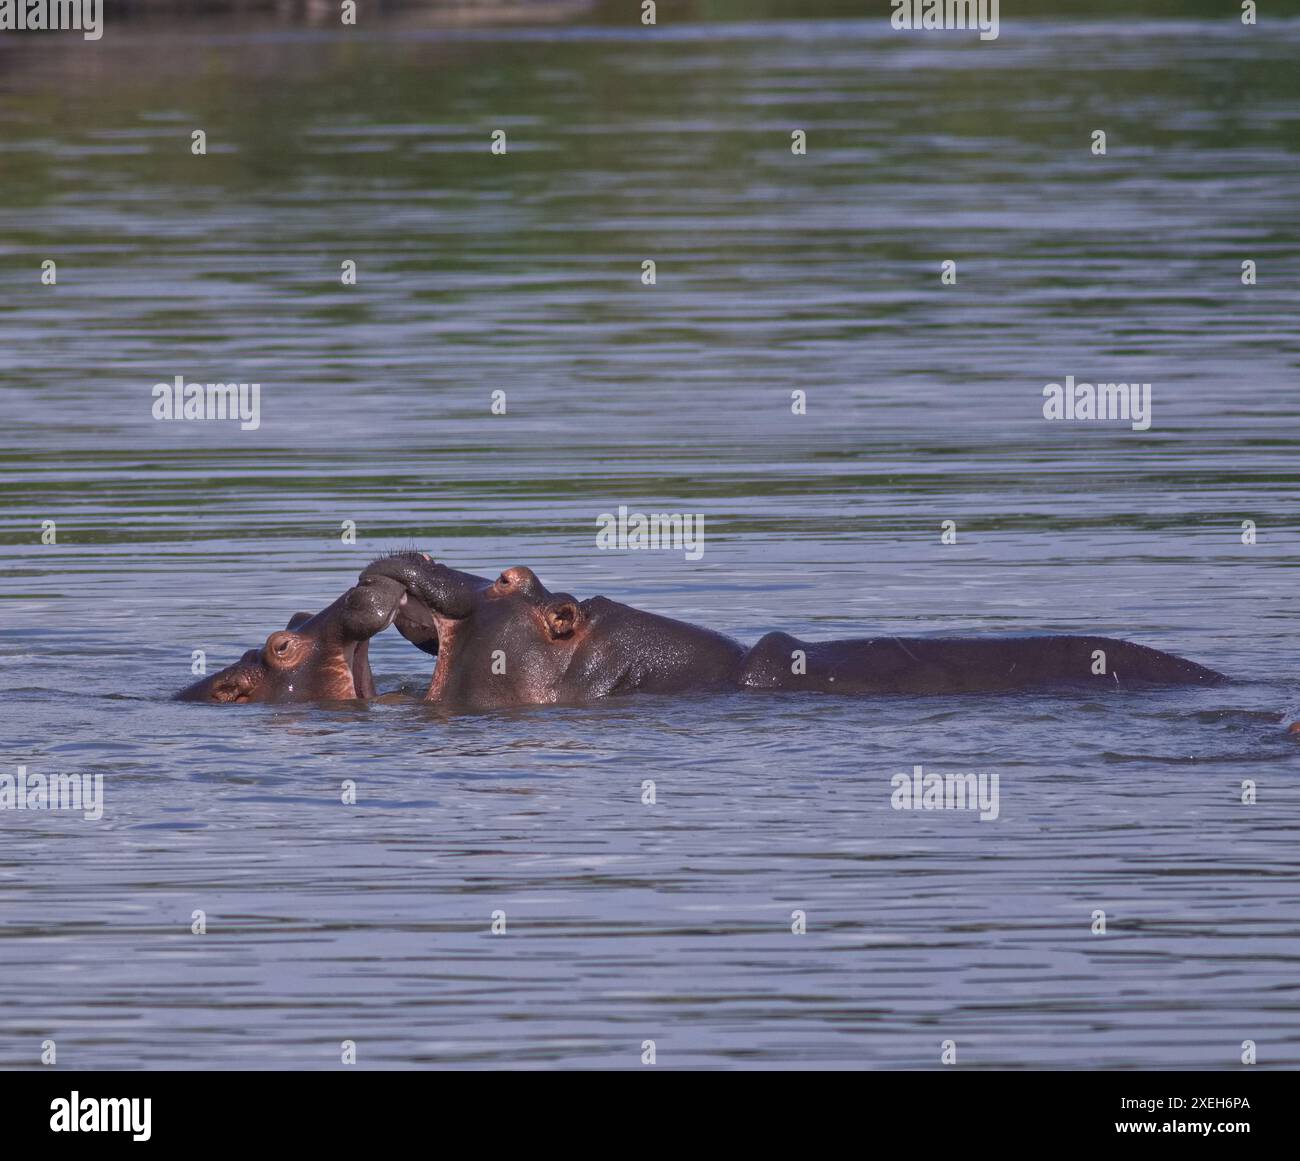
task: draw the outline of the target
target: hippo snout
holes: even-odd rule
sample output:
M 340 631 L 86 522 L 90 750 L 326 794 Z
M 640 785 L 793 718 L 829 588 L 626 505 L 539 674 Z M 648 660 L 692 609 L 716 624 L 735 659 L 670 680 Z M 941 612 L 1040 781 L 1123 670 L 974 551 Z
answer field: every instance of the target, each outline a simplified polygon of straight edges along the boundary
M 379 575 L 362 576 L 360 581 L 346 593 L 343 602 L 343 618 L 348 635 L 365 639 L 389 627 L 398 611 L 407 601 L 406 587 L 399 581 Z
M 360 576 L 363 581 L 375 578 L 388 578 L 402 584 L 414 603 L 422 604 L 434 617 L 461 618 L 470 615 L 477 597 L 492 585 L 492 581 L 480 576 L 455 570 L 432 559 L 427 553 L 404 552 L 381 558 L 367 567 Z M 411 619 L 414 609 L 409 605 L 403 609 L 403 620 Z

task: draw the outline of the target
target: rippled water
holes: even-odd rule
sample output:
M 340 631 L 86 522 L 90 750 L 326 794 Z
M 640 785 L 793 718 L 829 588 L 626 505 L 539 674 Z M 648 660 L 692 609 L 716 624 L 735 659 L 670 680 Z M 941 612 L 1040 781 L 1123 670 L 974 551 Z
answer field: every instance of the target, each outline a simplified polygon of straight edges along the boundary
M 103 772 L 105 817 L 0 812 L 0 1065 L 33 1067 L 47 1038 L 68 1067 L 333 1067 L 350 1038 L 361 1065 L 636 1066 L 651 1039 L 660 1065 L 936 1067 L 946 1039 L 963 1067 L 1232 1067 L 1250 1038 L 1263 1065 L 1300 1065 L 1300 753 L 1280 725 L 1300 704 L 1297 580 L 1298 22 L 1017 22 L 1004 13 L 999 41 L 891 33 L 885 20 L 841 21 L 193 35 L 110 31 L 94 50 L 65 42 L 0 46 L 1 685 L 5 770 Z M 379 552 L 408 542 L 476 572 L 526 562 L 553 588 L 610 596 L 752 639 L 774 627 L 809 636 L 1052 630 L 1125 635 L 1229 672 L 1235 685 L 1144 694 L 847 700 L 810 696 L 626 699 L 591 708 L 453 716 L 417 706 L 218 709 L 169 703 L 198 648 L 222 666 L 301 609 L 324 606 Z M 1066 376 L 1152 382 L 1152 430 L 1044 422 L 1041 388 Z M 617 505 L 705 514 L 706 554 L 597 552 L 594 520 Z M 890 809 L 890 776 L 914 767 L 999 774 L 1001 818 Z M 151 386 L 174 378 L 261 383 L 261 426 L 153 421 Z M 428 680 L 428 660 L 390 633 L 372 646 L 381 689 Z M 192 129 L 207 130 L 208 156 L 190 155 Z

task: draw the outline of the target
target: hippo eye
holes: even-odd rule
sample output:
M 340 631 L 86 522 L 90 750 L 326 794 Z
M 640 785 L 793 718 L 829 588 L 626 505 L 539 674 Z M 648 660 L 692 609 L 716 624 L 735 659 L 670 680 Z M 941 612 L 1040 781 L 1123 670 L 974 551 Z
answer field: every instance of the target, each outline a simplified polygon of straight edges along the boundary
M 274 645 L 274 651 L 277 655 L 282 656 L 287 652 L 289 644 L 288 639 L 282 639 Z
M 499 576 L 497 583 L 503 587 L 509 587 L 512 582 L 511 578 L 504 573 Z

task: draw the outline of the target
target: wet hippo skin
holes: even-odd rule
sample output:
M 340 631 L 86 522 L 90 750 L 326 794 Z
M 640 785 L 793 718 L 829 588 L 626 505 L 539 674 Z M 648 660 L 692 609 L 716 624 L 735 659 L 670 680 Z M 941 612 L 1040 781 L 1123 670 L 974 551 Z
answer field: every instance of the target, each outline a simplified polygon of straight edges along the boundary
M 823 692 L 908 694 L 1006 691 L 1071 685 L 1190 684 L 1222 682 L 1223 675 L 1176 656 L 1119 639 L 1070 635 L 1017 637 L 856 639 L 809 643 L 780 632 L 765 636 L 747 653 L 739 683 L 750 688 L 811 689 Z M 797 650 L 806 654 L 806 672 L 802 677 L 792 672 Z
M 400 582 L 408 596 L 394 620 L 399 632 L 438 660 L 425 700 L 476 707 L 581 702 L 629 692 L 675 693 L 752 689 L 854 694 L 900 694 L 1008 691 L 1059 687 L 1210 684 L 1226 680 L 1221 674 L 1173 655 L 1121 640 L 1087 636 L 940 638 L 868 638 L 809 643 L 782 632 L 769 633 L 751 648 L 717 632 L 635 609 L 601 596 L 581 601 L 565 593 L 551 593 L 528 567 L 509 568 L 494 580 L 449 568 L 420 553 L 401 553 L 376 561 L 361 574 Z

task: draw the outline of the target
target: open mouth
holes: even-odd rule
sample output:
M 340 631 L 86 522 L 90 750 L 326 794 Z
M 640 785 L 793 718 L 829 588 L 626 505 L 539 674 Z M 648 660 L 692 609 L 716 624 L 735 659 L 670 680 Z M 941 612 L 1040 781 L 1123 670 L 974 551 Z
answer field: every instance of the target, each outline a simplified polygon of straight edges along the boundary
M 434 610 L 416 595 L 407 592 L 407 598 L 397 611 L 396 627 L 403 637 L 435 660 L 426 699 L 437 700 L 443 697 L 451 681 L 455 661 L 459 652 L 457 645 L 468 616 L 455 617 Z
M 403 551 L 379 558 L 361 573 L 362 584 L 380 578 L 399 584 L 407 598 L 396 608 L 395 624 L 402 636 L 436 661 L 427 699 L 436 700 L 446 688 L 451 676 L 454 657 L 476 605 L 478 595 L 494 583 L 488 578 L 456 570 L 435 561 L 428 554 L 417 551 Z
M 352 689 L 349 696 L 365 698 L 375 696 L 376 691 L 369 661 L 369 640 L 392 625 L 409 600 L 405 587 L 399 580 L 381 576 L 365 576 L 342 597 L 328 649 L 336 649 L 340 656 L 343 671 L 350 675 Z
M 395 622 L 412 630 L 421 628 L 433 631 L 436 625 L 437 615 L 417 598 L 413 598 L 408 589 L 404 591 L 394 615 Z
M 484 578 L 451 569 L 434 561 L 428 554 L 416 551 L 403 551 L 376 560 L 361 575 L 362 584 L 373 584 L 381 580 L 399 585 L 403 596 L 394 611 L 393 621 L 403 637 L 433 657 L 444 653 L 457 624 L 469 615 L 473 592 L 490 583 Z
M 404 593 L 399 606 L 395 611 L 394 622 L 402 636 L 428 654 L 436 657 L 443 653 L 463 618 L 453 617 L 438 612 L 408 592 Z
M 397 602 L 385 617 L 380 631 L 382 631 L 395 623 L 396 619 L 399 614 L 409 603 L 409 594 L 404 590 L 400 595 Z

